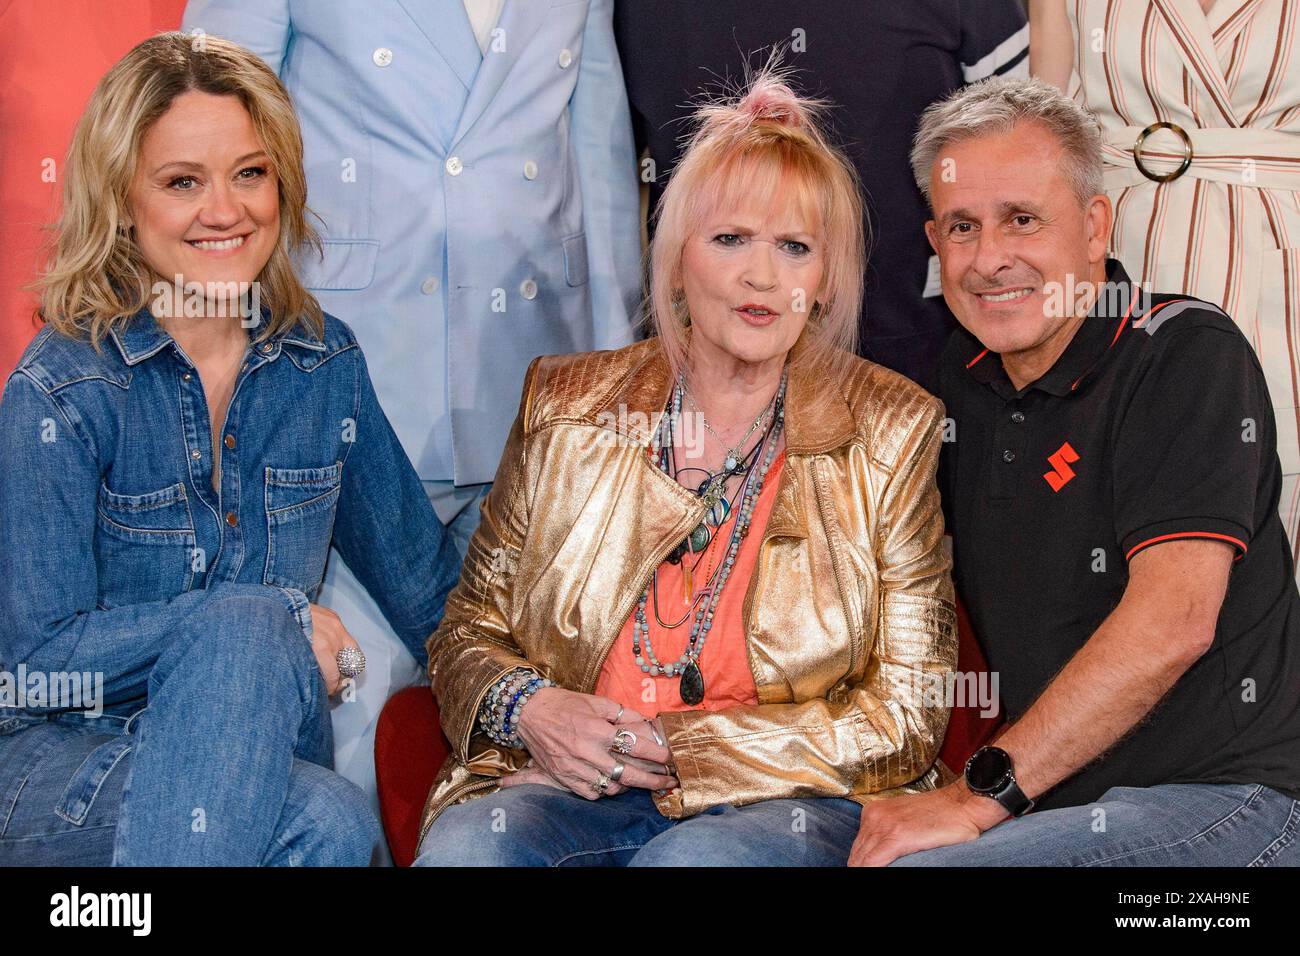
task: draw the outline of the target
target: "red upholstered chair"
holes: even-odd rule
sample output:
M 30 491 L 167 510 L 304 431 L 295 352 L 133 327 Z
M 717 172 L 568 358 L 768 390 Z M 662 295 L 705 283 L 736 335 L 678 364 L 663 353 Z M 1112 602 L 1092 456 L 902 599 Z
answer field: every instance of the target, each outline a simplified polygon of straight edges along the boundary
M 411 687 L 393 696 L 384 707 L 377 725 L 375 740 L 376 776 L 382 823 L 394 862 L 399 866 L 409 866 L 415 857 L 421 811 L 434 778 L 451 747 L 442 733 L 436 705 L 429 687 Z M 940 756 L 946 766 L 959 772 L 969 755 L 992 736 L 1001 719 L 980 717 L 977 707 L 954 708 Z M 983 672 L 987 667 L 977 644 L 965 608 L 958 601 L 959 644 L 959 672 Z
M 442 731 L 437 707 L 430 688 L 425 686 L 408 687 L 392 696 L 383 708 L 376 727 L 375 742 L 376 781 L 382 824 L 395 866 L 411 866 L 416 851 L 422 810 L 432 782 L 451 748 Z

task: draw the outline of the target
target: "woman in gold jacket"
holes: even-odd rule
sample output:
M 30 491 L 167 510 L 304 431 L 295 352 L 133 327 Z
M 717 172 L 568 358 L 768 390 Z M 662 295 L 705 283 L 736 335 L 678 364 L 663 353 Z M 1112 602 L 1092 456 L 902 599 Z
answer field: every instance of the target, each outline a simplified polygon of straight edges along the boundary
M 458 584 L 428 645 L 432 684 L 452 751 L 426 802 L 417 864 L 841 865 L 848 859 L 864 800 L 944 783 L 937 755 L 948 720 L 942 689 L 956 662 L 955 617 L 935 474 L 943 406 L 911 381 L 853 355 L 863 275 L 862 204 L 852 168 L 817 128 L 816 104 L 795 96 L 778 72 L 767 70 L 737 97 L 702 107 L 699 126 L 663 197 L 652 247 L 649 310 L 656 336 L 617 351 L 537 358 L 528 369 L 518 413 Z

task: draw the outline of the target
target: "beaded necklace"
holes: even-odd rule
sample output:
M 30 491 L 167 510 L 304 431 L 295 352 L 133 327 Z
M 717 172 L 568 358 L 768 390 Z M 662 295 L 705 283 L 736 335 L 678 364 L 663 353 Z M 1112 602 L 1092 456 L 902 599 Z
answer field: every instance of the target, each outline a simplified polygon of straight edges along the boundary
M 741 542 L 748 532 L 754 507 L 774 458 L 784 419 L 784 399 L 787 377 L 785 369 L 774 400 L 772 426 L 755 448 L 755 457 L 760 449 L 767 448 L 760 469 L 747 468 L 737 518 L 732 530 L 726 551 L 704 592 L 705 604 L 696 610 L 687 647 L 677 661 L 665 664 L 659 661 L 652 648 L 645 610 L 651 591 L 657 587 L 657 568 L 636 606 L 632 650 L 636 663 L 645 674 L 679 678 L 681 699 L 691 707 L 703 701 L 705 686 L 698 662 L 713 621 L 714 612 L 726 582 L 733 568 Z M 708 502 L 715 493 L 718 498 L 729 471 L 724 469 L 722 482 L 706 482 L 699 494 Z M 668 474 L 669 463 L 659 446 L 656 432 L 656 449 L 659 466 Z M 683 381 L 679 378 L 673 401 L 674 410 L 680 410 Z M 715 497 L 708 510 L 712 511 L 717 502 Z

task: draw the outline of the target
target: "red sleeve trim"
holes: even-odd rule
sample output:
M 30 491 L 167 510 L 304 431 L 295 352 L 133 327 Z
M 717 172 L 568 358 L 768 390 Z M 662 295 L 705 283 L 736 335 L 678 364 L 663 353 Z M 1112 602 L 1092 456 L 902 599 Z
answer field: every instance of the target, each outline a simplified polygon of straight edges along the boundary
M 1154 544 L 1176 539 L 1201 538 L 1220 540 L 1233 544 L 1240 551 L 1233 560 L 1240 560 L 1248 550 L 1247 545 L 1239 539 L 1231 536 L 1217 533 L 1207 532 L 1187 531 L 1160 535 L 1141 542 L 1128 551 L 1125 557 L 1126 561 L 1130 560 L 1134 554 Z

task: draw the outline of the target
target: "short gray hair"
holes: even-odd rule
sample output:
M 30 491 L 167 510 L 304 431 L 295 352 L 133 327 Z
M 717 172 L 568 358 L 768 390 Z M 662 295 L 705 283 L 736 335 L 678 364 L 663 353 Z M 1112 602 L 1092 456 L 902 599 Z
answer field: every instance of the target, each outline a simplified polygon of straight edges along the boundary
M 1008 133 L 1018 122 L 1037 122 L 1060 140 L 1065 152 L 1064 172 L 1081 204 L 1085 206 L 1092 197 L 1103 192 L 1101 138 L 1098 126 L 1093 117 L 1053 85 L 1038 79 L 993 77 L 958 90 L 946 98 L 930 105 L 923 113 L 911 153 L 911 164 L 917 184 L 927 201 L 931 203 L 930 184 L 932 166 L 940 150 L 954 142 L 990 134 Z

